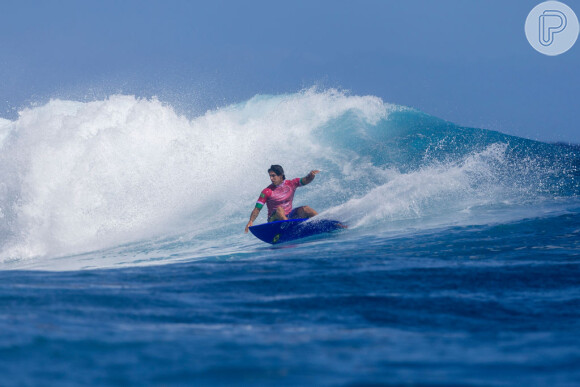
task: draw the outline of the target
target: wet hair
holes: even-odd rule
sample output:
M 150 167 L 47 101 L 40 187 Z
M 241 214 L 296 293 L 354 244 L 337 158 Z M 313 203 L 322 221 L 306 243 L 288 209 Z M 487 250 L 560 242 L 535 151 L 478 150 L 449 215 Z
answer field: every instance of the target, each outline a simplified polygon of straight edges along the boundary
M 285 179 L 284 171 L 281 165 L 271 165 L 269 169 L 268 168 L 268 173 L 273 172 L 278 176 L 282 176 L 284 181 Z

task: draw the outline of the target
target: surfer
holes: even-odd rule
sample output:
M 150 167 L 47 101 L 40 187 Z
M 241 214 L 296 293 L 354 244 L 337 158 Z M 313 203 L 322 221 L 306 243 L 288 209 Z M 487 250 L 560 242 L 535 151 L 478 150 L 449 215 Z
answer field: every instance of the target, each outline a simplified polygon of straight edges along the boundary
M 262 191 L 252 212 L 248 223 L 245 228 L 245 234 L 253 224 L 264 204 L 266 204 L 268 209 L 268 222 L 291 219 L 302 218 L 310 218 L 318 214 L 315 210 L 308 206 L 301 206 L 292 210 L 292 203 L 295 191 L 299 187 L 309 184 L 319 172 L 319 170 L 313 170 L 309 172 L 307 176 L 286 181 L 283 168 L 279 165 L 271 165 L 268 171 L 272 184 Z

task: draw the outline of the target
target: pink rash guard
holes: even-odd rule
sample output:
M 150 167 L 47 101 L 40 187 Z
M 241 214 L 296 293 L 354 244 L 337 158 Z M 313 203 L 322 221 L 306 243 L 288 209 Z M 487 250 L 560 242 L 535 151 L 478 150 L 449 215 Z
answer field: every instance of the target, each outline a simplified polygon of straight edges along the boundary
M 260 209 L 266 204 L 268 209 L 268 218 L 271 217 L 278 207 L 282 207 L 287 215 L 292 211 L 292 203 L 295 191 L 299 187 L 303 185 L 300 178 L 296 178 L 291 180 L 284 180 L 283 183 L 278 186 L 271 184 L 261 192 L 256 204 L 256 207 Z

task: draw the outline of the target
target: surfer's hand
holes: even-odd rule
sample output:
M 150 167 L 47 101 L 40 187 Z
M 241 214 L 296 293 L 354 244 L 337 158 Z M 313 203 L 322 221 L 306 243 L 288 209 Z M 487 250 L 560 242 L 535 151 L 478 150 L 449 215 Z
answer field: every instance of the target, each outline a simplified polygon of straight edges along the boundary
M 243 232 L 248 233 L 249 229 L 249 226 L 250 228 L 253 224 L 253 222 L 252 221 L 248 222 L 248 223 L 245 228 L 245 231 Z
M 310 170 L 309 176 L 312 178 L 314 178 L 316 174 L 317 174 L 321 171 L 317 170 L 312 170 L 311 172 Z

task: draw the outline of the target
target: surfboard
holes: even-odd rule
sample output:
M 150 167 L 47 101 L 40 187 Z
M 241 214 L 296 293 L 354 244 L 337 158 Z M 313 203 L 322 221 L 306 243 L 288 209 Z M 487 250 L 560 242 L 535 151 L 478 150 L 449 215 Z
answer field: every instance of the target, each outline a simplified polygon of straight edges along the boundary
M 266 243 L 275 244 L 303 238 L 346 228 L 346 226 L 335 220 L 319 219 L 306 222 L 309 219 L 290 219 L 261 224 L 249 228 L 253 235 Z

